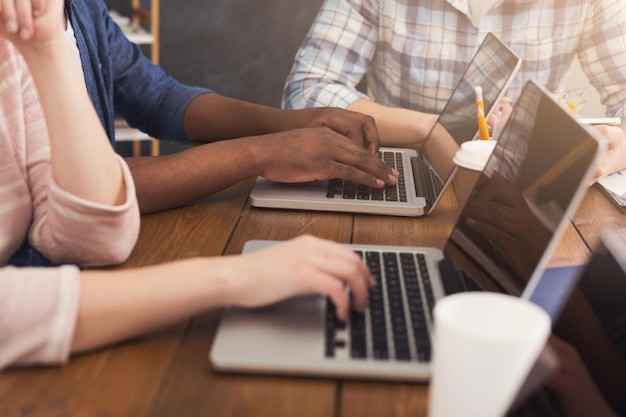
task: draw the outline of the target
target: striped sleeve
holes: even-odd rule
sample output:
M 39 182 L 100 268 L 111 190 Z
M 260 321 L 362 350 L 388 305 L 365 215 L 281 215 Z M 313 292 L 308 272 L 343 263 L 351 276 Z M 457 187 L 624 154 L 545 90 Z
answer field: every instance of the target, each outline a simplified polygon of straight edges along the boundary
M 26 131 L 45 143 L 47 136 L 42 112 L 33 108 L 27 119 L 24 104 L 24 99 L 36 97 L 32 80 L 23 61 L 12 45 L 7 41 L 0 39 L 0 369 L 12 365 L 43 363 L 58 363 L 66 361 L 69 356 L 78 310 L 80 291 L 79 269 L 73 265 L 56 268 L 19 268 L 2 266 L 24 240 L 31 224 L 32 202 L 26 166 Z M 26 119 L 30 122 L 27 130 Z
M 76 266 L 65 266 L 57 268 L 25 268 L 5 267 L 0 269 L 0 369 L 10 365 L 50 364 L 63 363 L 69 358 L 72 340 L 77 318 L 80 293 L 80 272 Z
M 122 158 L 118 157 L 126 186 L 126 198 L 124 204 L 113 206 L 96 203 L 79 198 L 61 189 L 51 177 L 46 183 L 49 191 L 42 196 L 34 198 L 35 218 L 30 231 L 30 242 L 49 259 L 56 263 L 74 263 L 83 266 L 95 266 L 119 264 L 129 256 L 138 237 L 140 220 L 137 200 L 134 185 L 130 171 Z M 36 170 L 35 166 L 40 164 L 36 156 L 31 159 L 33 167 L 30 171 Z

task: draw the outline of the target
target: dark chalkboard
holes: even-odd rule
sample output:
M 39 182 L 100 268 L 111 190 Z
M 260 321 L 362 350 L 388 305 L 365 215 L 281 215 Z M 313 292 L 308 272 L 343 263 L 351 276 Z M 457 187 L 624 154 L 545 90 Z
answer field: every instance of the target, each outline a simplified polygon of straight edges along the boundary
M 294 56 L 323 0 L 161 0 L 161 65 L 170 74 L 182 82 L 211 88 L 224 95 L 266 105 L 279 106 L 286 77 L 291 67 Z M 123 12 L 128 10 L 129 0 L 107 0 L 107 5 Z

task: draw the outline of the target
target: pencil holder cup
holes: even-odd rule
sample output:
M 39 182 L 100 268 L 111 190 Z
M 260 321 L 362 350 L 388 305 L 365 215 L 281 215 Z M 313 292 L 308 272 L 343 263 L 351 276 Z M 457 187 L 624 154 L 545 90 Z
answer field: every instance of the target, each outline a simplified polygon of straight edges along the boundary
M 453 180 L 454 188 L 458 203 L 460 207 L 464 206 L 487 161 L 494 149 L 497 142 L 494 140 L 476 140 L 464 142 L 454 157 L 453 160 L 457 167 L 454 179 Z

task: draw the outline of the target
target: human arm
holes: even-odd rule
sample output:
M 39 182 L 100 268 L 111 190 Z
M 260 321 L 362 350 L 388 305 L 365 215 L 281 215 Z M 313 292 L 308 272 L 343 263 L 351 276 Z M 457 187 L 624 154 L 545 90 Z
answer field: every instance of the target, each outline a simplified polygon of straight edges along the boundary
M 0 78 L 5 80 L 4 89 L 0 98 L 0 119 L 9 123 L 0 123 L 0 139 L 3 151 L 0 157 L 0 199 L 5 205 L 0 235 L 22 242 L 27 235 L 29 244 L 54 263 L 72 263 L 84 265 L 118 264 L 127 258 L 133 247 L 139 230 L 139 214 L 135 190 L 130 172 L 121 158 L 117 157 L 116 162 L 123 173 L 125 188 L 124 203 L 115 205 L 97 203 L 77 196 L 63 189 L 55 180 L 52 170 L 50 147 L 42 109 L 37 98 L 33 82 L 20 55 L 8 41 L 0 39 L 0 62 L 4 63 L 0 73 Z
M 135 181 L 141 212 L 148 213 L 179 206 L 221 190 L 243 179 L 259 175 L 278 182 L 302 182 L 333 178 L 344 178 L 375 187 L 382 187 L 384 178 L 386 183 L 396 183 L 397 171 L 391 169 L 361 146 L 328 128 L 310 128 L 290 131 L 269 135 L 249 137 L 200 145 L 175 154 L 156 157 L 127 158 Z
M 284 111 L 231 99 L 204 90 L 182 85 L 166 75 L 163 71 L 139 54 L 110 19 L 96 19 L 95 15 L 106 14 L 105 10 L 84 10 L 73 4 L 73 16 L 84 21 L 91 19 L 99 31 L 107 32 L 110 41 L 98 47 L 107 48 L 101 53 L 113 52 L 116 59 L 104 62 L 104 68 L 110 67 L 112 85 L 102 87 L 114 89 L 115 110 L 127 119 L 130 124 L 160 139 L 184 141 L 209 142 L 244 136 L 245 142 L 250 144 L 252 135 L 264 134 L 253 141 L 259 145 L 252 149 L 241 149 L 243 141 L 228 145 L 223 143 L 201 150 L 197 149 L 172 157 L 150 159 L 128 158 L 137 186 L 142 212 L 146 213 L 179 206 L 212 193 L 251 175 L 260 175 L 268 170 L 249 166 L 250 155 L 260 150 L 270 157 L 275 142 L 291 152 L 289 160 L 267 159 L 267 164 L 283 171 L 285 163 L 294 168 L 285 179 L 291 181 L 302 173 L 300 168 L 314 161 L 318 163 L 315 169 L 305 173 L 310 180 L 319 177 L 322 169 L 323 179 L 333 176 L 358 181 L 362 175 L 377 176 L 390 185 L 389 168 L 381 177 L 379 163 L 374 155 L 365 156 L 365 164 L 350 165 L 349 159 L 362 158 L 362 150 L 354 148 L 348 156 L 343 146 L 342 134 L 366 146 L 370 153 L 377 147 L 377 134 L 373 121 L 367 117 L 337 109 L 313 109 L 300 112 Z M 305 134 L 301 132 L 275 133 L 286 128 L 325 126 L 339 133 L 332 142 L 327 141 L 328 134 L 313 130 Z M 302 148 L 297 141 L 286 141 L 287 135 L 302 137 L 311 143 Z M 103 103 L 105 124 L 111 109 Z M 320 164 L 319 157 L 321 152 L 329 157 Z M 170 194 L 161 193 L 163 187 L 174 191 Z M 338 173 L 336 160 L 343 161 Z M 370 180 L 367 185 L 380 186 Z M 101 2 L 91 3 L 95 9 Z M 244 161 L 235 166 L 232 161 Z
M 374 153 L 379 147 L 378 135 L 374 122 L 370 117 L 336 108 L 320 108 L 301 111 L 287 111 L 231 98 L 220 95 L 209 89 L 186 85 L 169 76 L 162 68 L 149 61 L 137 46 L 128 40 L 118 25 L 108 16 L 105 5 L 100 0 L 81 7 L 70 7 L 77 21 L 90 22 L 95 29 L 85 35 L 100 41 L 98 53 L 116 57 L 102 63 L 109 71 L 95 67 L 91 59 L 85 59 L 85 65 L 91 65 L 95 73 L 102 72 L 105 78 L 110 78 L 111 85 L 104 84 L 98 88 L 113 90 L 115 113 L 126 119 L 130 125 L 139 129 L 158 139 L 178 141 L 210 142 L 227 139 L 275 133 L 299 128 L 326 126 L 362 145 Z M 112 106 L 103 101 L 104 119 L 112 118 Z M 98 38 L 101 32 L 106 33 L 106 41 Z
M 244 255 L 213 258 L 196 258 L 138 269 L 114 271 L 82 271 L 81 276 L 81 292 L 76 329 L 72 343 L 72 352 L 84 351 L 127 339 L 190 317 L 208 309 L 232 304 L 247 307 L 263 306 L 300 293 L 317 292 L 328 295 L 336 305 L 339 317 L 346 320 L 349 307 L 344 285 L 348 284 L 354 297 L 354 307 L 362 311 L 367 303 L 367 288 L 373 286 L 373 281 L 362 261 L 350 250 L 338 244 L 309 236 L 302 236 L 262 251 Z
M 77 314 L 80 289 L 80 272 L 76 266 L 65 266 L 53 268 L 18 268 L 6 266 L 0 268 L 0 369 L 10 365 L 18 365 L 60 363 L 66 361 L 71 348 L 71 342 Z
M 29 156 L 27 160 L 28 182 L 33 191 L 31 195 L 33 211 L 31 225 L 28 230 L 28 239 L 32 246 L 49 260 L 56 264 L 72 263 L 86 267 L 119 264 L 128 258 L 138 237 L 140 224 L 139 211 L 133 180 L 129 169 L 121 158 L 117 156 L 117 163 L 123 173 L 125 188 L 124 203 L 115 205 L 98 203 L 78 197 L 62 189 L 52 177 L 49 160 Z
M 399 107 L 384 106 L 366 98 L 361 98 L 348 105 L 346 109 L 372 116 L 376 122 L 381 139 L 381 143 L 386 146 L 403 147 L 419 147 L 431 130 L 437 118 L 436 114 L 425 113 Z
M 39 94 L 39 99 L 45 115 L 50 141 L 53 174 L 60 187 L 80 198 L 103 204 L 123 204 L 126 193 L 119 162 L 109 144 L 105 133 L 87 95 L 80 71 L 75 62 L 64 34 L 63 1 L 18 1 L 5 0 L 2 7 L 3 22 L 13 22 L 11 27 L 3 25 L 0 32 L 15 44 L 28 64 Z
M 594 126 L 607 141 L 607 146 L 605 152 L 601 155 L 593 180 L 597 180 L 607 175 L 622 169 L 626 169 L 626 138 L 624 134 L 626 127 L 626 121 L 619 126 L 612 126 L 602 125 Z
M 84 120 L 73 123 L 73 117 L 95 116 L 82 83 L 67 79 L 58 74 L 65 72 L 62 63 L 50 64 L 67 44 L 64 37 L 61 44 L 56 37 L 63 22 L 56 22 L 62 15 L 57 3 L 45 3 L 48 8 L 40 11 L 39 19 L 51 18 L 47 22 L 35 20 L 35 34 L 24 40 L 8 34 L 14 43 L 0 39 L 0 59 L 4 64 L 0 72 L 1 78 L 5 80 L 0 116 L 9 122 L 0 133 L 4 142 L 3 150 L 11 157 L 3 175 L 11 186 L 4 189 L 4 201 L 14 200 L 14 204 L 4 211 L 4 216 L 16 216 L 29 220 L 29 227 L 14 232 L 22 234 L 27 229 L 29 243 L 54 263 L 74 263 L 82 265 L 118 264 L 128 257 L 134 245 L 139 229 L 138 207 L 131 175 L 124 162 L 112 150 L 97 119 L 81 124 Z M 38 95 L 22 55 L 15 51 L 15 43 L 36 60 L 30 62 L 44 84 L 44 91 Z M 42 106 L 55 107 L 52 114 L 68 125 L 51 127 L 51 123 L 45 123 Z M 114 175 L 105 179 L 91 169 L 110 164 Z M 82 148 L 86 153 L 72 151 L 80 141 L 91 143 L 93 149 Z M 62 101 L 75 99 L 87 105 L 85 111 Z M 73 57 L 69 57 L 69 76 L 76 65 Z M 60 105 L 49 96 L 56 94 L 62 100 Z M 41 104 L 39 96 L 49 98 L 46 105 Z M 95 167 L 85 167 L 85 161 L 90 161 Z M 23 0 L 19 5 L 31 4 Z M 93 162 L 102 158 L 102 164 Z M 25 186 L 16 187 L 19 182 Z
M 373 153 L 377 152 L 379 145 L 379 136 L 376 124 L 372 118 L 360 113 L 334 108 L 315 108 L 299 110 L 283 110 L 230 98 L 216 94 L 203 94 L 194 98 L 186 108 L 183 121 L 183 125 L 187 138 L 193 141 L 206 142 L 283 132 L 296 129 L 315 127 L 327 127 L 363 146 Z
M 429 132 L 435 120 L 434 116 L 399 106 L 400 102 L 380 104 L 356 88 L 368 71 L 372 77 L 382 78 L 383 64 L 379 62 L 373 63 L 379 41 L 379 6 L 377 1 L 359 0 L 355 1 L 337 0 L 329 0 L 324 2 L 318 15 L 297 54 L 291 71 L 288 77 L 283 97 L 283 107 L 296 109 L 310 107 L 329 106 L 345 108 L 373 116 L 376 122 L 382 144 L 386 146 L 414 146 L 419 144 Z
M 353 308 L 363 312 L 367 304 L 367 290 L 375 284 L 367 269 L 358 256 L 342 245 L 310 236 L 302 236 L 258 252 L 242 255 L 208 258 L 194 258 L 153 266 L 126 270 L 100 271 L 93 270 L 79 271 L 74 265 L 56 268 L 34 269 L 8 267 L 0 268 L 0 339 L 0 366 L 64 362 L 70 354 L 95 349 L 146 333 L 193 316 L 209 309 L 230 305 L 249 307 L 263 306 L 299 294 L 315 292 L 329 296 L 336 306 L 338 317 L 345 320 L 350 308 L 346 285 L 351 289 Z
M 210 142 L 172 155 L 146 158 L 127 158 L 135 181 L 142 214 L 180 206 L 223 189 L 243 179 L 259 175 L 278 182 L 301 182 L 334 178 L 341 178 L 379 188 L 386 184 L 395 184 L 398 173 L 382 163 L 374 152 L 378 147 L 378 133 L 372 119 L 361 114 L 340 109 L 320 108 L 296 111 L 275 109 L 207 93 L 195 96 L 186 107 L 182 120 L 186 137 L 199 143 Z
M 559 365 L 556 371 L 550 379 L 547 385 L 554 393 L 560 407 L 560 410 L 565 417 L 584 417 L 592 415 L 598 417 L 613 417 L 617 416 L 608 404 L 589 374 L 579 354 L 573 346 L 557 337 L 553 336 L 549 339 L 549 343 L 559 359 Z

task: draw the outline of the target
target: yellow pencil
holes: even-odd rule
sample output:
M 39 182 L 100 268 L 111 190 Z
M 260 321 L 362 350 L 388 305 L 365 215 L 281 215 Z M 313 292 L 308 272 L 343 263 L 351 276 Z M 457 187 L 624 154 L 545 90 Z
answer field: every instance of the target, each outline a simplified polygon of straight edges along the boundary
M 489 131 L 485 116 L 482 89 L 480 86 L 475 87 L 476 102 L 477 120 L 480 140 L 489 140 L 490 138 Z

